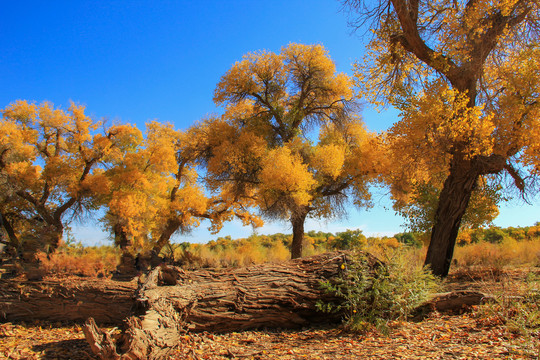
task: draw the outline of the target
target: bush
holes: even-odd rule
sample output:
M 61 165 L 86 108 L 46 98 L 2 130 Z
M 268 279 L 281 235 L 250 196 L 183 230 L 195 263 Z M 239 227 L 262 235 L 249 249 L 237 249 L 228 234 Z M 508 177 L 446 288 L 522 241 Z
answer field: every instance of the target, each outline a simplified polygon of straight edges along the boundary
M 373 329 L 386 333 L 389 329 L 388 324 L 391 320 L 406 320 L 415 308 L 427 299 L 428 295 L 438 288 L 439 280 L 426 269 L 416 265 L 412 265 L 403 250 L 396 250 L 394 256 L 388 263 L 373 267 L 366 256 L 361 253 L 355 256 L 351 263 L 343 266 L 344 271 L 341 277 L 335 282 L 325 282 L 321 284 L 325 292 L 333 294 L 342 299 L 339 303 L 318 303 L 319 310 L 326 312 L 343 312 L 345 325 L 354 331 L 367 331 Z
M 491 227 L 493 228 L 486 229 L 484 232 L 484 241 L 486 241 L 490 243 L 502 243 L 506 236 L 506 234 L 502 229 L 495 227 Z
M 349 229 L 344 232 L 337 233 L 330 244 L 331 248 L 335 249 L 344 250 L 349 250 L 357 248 L 360 248 L 366 244 L 366 238 L 359 229 L 355 230 L 349 230 Z
M 400 242 L 406 245 L 413 246 L 419 248 L 423 246 L 423 242 L 419 239 L 417 238 L 417 234 L 411 232 L 408 232 L 404 233 L 400 233 L 393 236 Z

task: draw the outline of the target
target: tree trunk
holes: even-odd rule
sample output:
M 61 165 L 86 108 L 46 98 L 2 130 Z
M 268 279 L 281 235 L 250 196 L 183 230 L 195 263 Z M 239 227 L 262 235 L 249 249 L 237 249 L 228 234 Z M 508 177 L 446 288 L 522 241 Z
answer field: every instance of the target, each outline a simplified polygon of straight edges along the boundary
M 293 259 L 300 258 L 302 255 L 304 236 L 304 226 L 305 220 L 307 216 L 307 211 L 303 211 L 298 213 L 293 213 L 291 216 L 291 221 L 293 232 L 293 237 L 291 247 L 291 258 Z
M 425 302 L 414 310 L 413 313 L 412 319 L 416 321 L 422 320 L 435 311 L 442 313 L 462 313 L 466 311 L 470 311 L 472 306 L 478 305 L 494 301 L 492 296 L 480 292 L 469 290 L 461 290 L 444 293 L 433 294 L 431 299 Z
M 120 223 L 116 223 L 113 227 L 114 236 L 115 240 L 115 244 L 124 252 L 128 250 L 131 245 L 129 238 L 128 239 L 127 234 Z
M 136 264 L 135 257 L 131 254 L 130 249 L 132 244 L 126 232 L 123 227 L 120 223 L 116 223 L 113 227 L 114 236 L 115 244 L 120 248 L 121 252 L 120 260 L 118 265 L 116 269 L 121 276 L 126 275 L 134 275 L 136 272 Z
M 170 218 L 167 222 L 158 239 L 158 240 L 147 257 L 149 257 L 149 262 L 152 267 L 158 266 L 161 259 L 159 255 L 164 246 L 170 243 L 170 239 L 175 232 L 181 227 L 181 222 L 176 218 Z
M 453 253 L 462 218 L 468 206 L 472 192 L 477 184 L 478 174 L 470 169 L 471 161 L 462 161 L 460 162 L 454 162 L 449 175 L 445 182 L 439 198 L 438 208 L 436 212 L 434 225 L 432 229 L 431 238 L 426 257 L 425 264 L 429 266 L 434 275 L 442 277 L 447 277 L 453 256 Z
M 181 227 L 181 222 L 176 218 L 171 218 L 167 220 L 166 224 L 161 233 L 157 241 L 154 245 L 151 250 L 140 253 L 136 256 L 135 261 L 135 266 L 138 271 L 147 271 L 152 268 L 156 267 L 160 265 L 167 260 L 160 257 L 161 250 L 168 244 L 170 243 L 170 239 L 175 232 Z
M 17 256 L 17 246 L 19 242 L 18 238 L 11 224 L 4 214 L 0 212 L 0 232 L 2 227 L 4 228 L 7 234 L 9 239 L 6 243 L 6 248 L 5 253 L 14 258 Z
M 53 218 L 53 221 L 45 221 L 44 227 L 43 231 L 45 232 L 40 236 L 38 235 L 42 246 L 46 253 L 54 253 L 59 246 L 63 237 L 64 231 L 64 225 L 60 219 Z
M 351 261 L 345 252 L 334 252 L 308 258 L 292 260 L 286 263 L 258 265 L 243 269 L 203 270 L 188 272 L 176 267 L 159 267 L 150 272 L 145 282 L 140 285 L 136 296 L 135 317 L 130 317 L 126 322 L 126 327 L 118 339 L 114 340 L 99 329 L 90 318 L 83 330 L 94 352 L 102 359 L 161 359 L 181 343 L 183 334 L 190 330 L 224 332 L 266 327 L 275 328 L 296 328 L 310 324 L 335 322 L 340 320 L 341 313 L 322 313 L 317 310 L 318 301 L 328 302 L 337 300 L 334 295 L 328 294 L 321 288 L 321 282 L 335 278 L 341 273 L 343 263 Z M 374 267 L 381 263 L 371 256 L 370 263 Z

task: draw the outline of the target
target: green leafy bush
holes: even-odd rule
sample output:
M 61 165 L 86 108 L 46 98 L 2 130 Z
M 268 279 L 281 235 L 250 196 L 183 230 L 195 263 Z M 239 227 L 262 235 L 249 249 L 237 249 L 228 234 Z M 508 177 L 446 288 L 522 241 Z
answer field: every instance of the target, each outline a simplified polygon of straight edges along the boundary
M 420 239 L 420 234 L 416 233 L 408 232 L 406 232 L 404 233 L 395 234 L 394 237 L 401 243 L 409 246 L 413 246 L 419 248 L 420 248 L 424 245 Z
M 342 301 L 330 303 L 318 302 L 318 309 L 325 312 L 343 312 L 345 325 L 356 331 L 367 331 L 374 328 L 386 334 L 389 329 L 388 324 L 391 320 L 406 320 L 415 308 L 427 299 L 429 294 L 434 292 L 439 287 L 439 280 L 426 269 L 409 262 L 404 251 L 397 250 L 388 263 L 373 266 L 366 254 L 360 253 L 355 255 L 353 261 L 343 266 L 343 272 L 339 279 L 332 282 L 325 282 L 321 284 L 324 290 L 337 296 Z
M 484 241 L 491 243 L 502 243 L 505 238 L 507 235 L 504 230 L 501 229 L 496 227 L 494 227 L 484 230 Z

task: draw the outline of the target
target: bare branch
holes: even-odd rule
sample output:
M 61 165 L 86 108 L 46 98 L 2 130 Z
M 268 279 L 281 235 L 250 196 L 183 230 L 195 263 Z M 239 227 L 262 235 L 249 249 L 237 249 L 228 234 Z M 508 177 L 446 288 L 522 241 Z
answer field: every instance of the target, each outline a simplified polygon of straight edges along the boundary
M 504 168 L 513 179 L 516 186 L 520 191 L 523 195 L 525 192 L 525 182 L 523 178 L 521 177 L 519 173 L 511 164 L 507 163 L 504 167 Z

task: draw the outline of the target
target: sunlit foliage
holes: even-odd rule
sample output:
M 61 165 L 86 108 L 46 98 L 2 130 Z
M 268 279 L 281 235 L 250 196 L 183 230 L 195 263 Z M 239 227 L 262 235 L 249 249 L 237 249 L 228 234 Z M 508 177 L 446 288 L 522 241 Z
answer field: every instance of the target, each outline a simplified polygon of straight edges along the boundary
M 207 196 L 199 178 L 193 153 L 185 149 L 191 146 L 189 134 L 178 131 L 168 124 L 162 124 L 154 121 L 148 123 L 145 136 L 140 136 L 119 156 L 108 164 L 108 169 L 103 173 L 104 181 L 108 182 L 107 191 L 99 196 L 100 201 L 107 209 L 106 215 L 101 219 L 105 226 L 114 236 L 115 244 L 122 249 L 123 256 L 122 260 L 128 268 L 134 269 L 134 255 L 140 253 L 145 257 L 158 261 L 157 256 L 163 247 L 167 245 L 174 234 L 189 232 L 193 227 L 197 227 L 202 219 L 209 219 L 214 231 L 219 230 L 224 222 L 235 216 L 241 216 L 247 225 L 255 222 L 254 218 L 236 209 L 237 204 L 233 201 Z
M 396 0 L 369 2 L 352 0 L 345 2 L 352 11 L 353 26 L 370 25 L 373 36 L 366 57 L 355 65 L 356 80 L 364 96 L 380 106 L 392 105 L 400 111 L 400 120 L 390 129 L 386 138 L 393 163 L 390 168 L 395 170 L 388 177 L 396 203 L 396 209 L 406 215 L 412 210 L 424 217 L 422 226 L 433 224 L 431 245 L 425 262 L 439 275 L 446 276 L 451 262 L 456 236 L 469 206 L 476 208 L 467 220 L 482 223 L 497 215 L 496 205 L 507 196 L 500 192 L 506 189 L 500 175 L 507 174 L 520 192 L 537 191 L 536 179 L 540 168 L 537 134 L 540 123 L 539 83 L 540 77 L 539 19 L 540 9 L 538 2 L 525 0 L 491 1 L 420 1 Z M 435 207 L 426 202 L 425 191 L 431 192 L 437 199 Z
M 84 106 L 77 105 L 72 103 L 67 111 L 55 107 L 50 103 L 45 102 L 39 105 L 25 101 L 16 101 L 1 111 L 3 116 L 0 122 L 0 191 L 2 199 L 0 207 L 5 227 L 9 236 L 12 255 L 23 256 L 30 261 L 38 248 L 48 252 L 55 250 L 61 240 L 66 222 L 76 216 L 84 215 L 87 210 L 95 208 L 92 197 L 92 192 L 106 186 L 101 176 L 101 166 L 103 162 L 113 159 L 129 145 L 138 132 L 134 127 L 127 125 L 105 127 L 100 121 L 95 121 L 86 115 Z
M 293 228 L 294 238 L 291 249 L 293 258 L 301 256 L 304 222 L 307 216 L 323 218 L 338 216 L 342 213 L 342 203 L 352 194 L 358 205 L 366 205 L 370 198 L 367 184 L 377 177 L 376 170 L 380 161 L 379 140 L 365 129 L 355 111 L 352 81 L 347 75 L 336 72 L 335 66 L 323 46 L 292 44 L 283 48 L 279 54 L 266 51 L 247 54 L 243 60 L 236 63 L 221 79 L 216 88 L 214 99 L 217 104 L 226 107 L 223 116 L 205 120 L 191 130 L 194 146 L 207 171 L 206 182 L 210 190 L 219 193 L 223 199 L 244 202 L 245 208 L 257 206 L 265 217 L 289 220 Z

